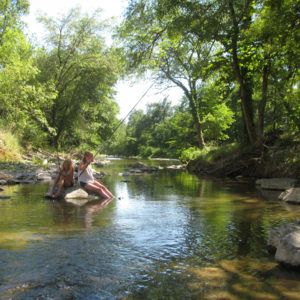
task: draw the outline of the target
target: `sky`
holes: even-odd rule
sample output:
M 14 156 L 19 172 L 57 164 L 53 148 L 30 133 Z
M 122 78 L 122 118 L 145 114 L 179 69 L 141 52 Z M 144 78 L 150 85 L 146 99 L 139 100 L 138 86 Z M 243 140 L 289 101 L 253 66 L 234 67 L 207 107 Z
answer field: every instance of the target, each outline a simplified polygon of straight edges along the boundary
M 80 6 L 82 13 L 93 13 L 95 10 L 101 8 L 103 19 L 115 18 L 117 20 L 121 20 L 123 12 L 127 4 L 127 0 L 30 0 L 30 11 L 28 15 L 23 18 L 26 24 L 26 31 L 30 37 L 38 42 L 42 42 L 44 31 L 42 25 L 38 23 L 36 19 L 39 13 L 46 14 L 52 17 L 57 17 L 60 15 L 65 14 L 72 8 Z M 144 94 L 148 88 L 152 85 L 152 81 L 144 78 L 132 78 L 119 81 L 116 86 L 116 94 L 115 99 L 119 105 L 120 109 L 119 118 L 123 119 L 128 115 L 131 110 Z M 147 104 L 160 101 L 167 97 L 174 105 L 178 103 L 184 93 L 178 88 L 170 88 L 166 89 L 155 84 L 148 92 L 146 96 L 139 103 L 136 108 L 145 110 Z M 106 38 L 109 42 L 109 37 Z

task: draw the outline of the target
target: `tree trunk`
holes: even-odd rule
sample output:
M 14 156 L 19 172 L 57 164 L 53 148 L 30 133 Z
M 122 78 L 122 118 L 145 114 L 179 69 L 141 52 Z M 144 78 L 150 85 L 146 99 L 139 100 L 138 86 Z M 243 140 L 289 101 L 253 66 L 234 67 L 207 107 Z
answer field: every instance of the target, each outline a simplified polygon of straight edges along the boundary
M 201 149 L 205 148 L 205 144 L 203 132 L 202 128 L 202 124 L 200 122 L 196 122 L 197 134 L 198 145 L 200 149 Z
M 189 101 L 189 105 L 190 109 L 194 122 L 196 126 L 197 134 L 198 147 L 201 149 L 205 148 L 205 144 L 203 131 L 202 124 L 201 120 L 196 103 L 197 98 L 197 94 L 196 81 L 195 81 L 191 79 L 189 81 L 189 89 L 186 88 L 183 83 L 182 83 L 174 78 L 166 71 L 164 71 L 166 77 L 176 84 L 179 87 L 183 90 L 185 95 Z
M 189 95 L 188 100 L 189 98 L 190 106 L 191 110 L 194 121 L 196 125 L 197 135 L 198 147 L 201 149 L 205 148 L 205 143 L 204 138 L 202 125 L 200 117 L 197 109 L 196 102 L 193 96 L 191 95 Z
M 240 91 L 241 105 L 243 114 L 244 122 L 247 132 L 248 139 L 250 143 L 250 145 L 255 145 L 257 140 L 257 137 L 254 122 L 253 116 L 252 99 L 252 88 L 248 86 L 250 85 L 244 83 L 244 81 L 240 82 Z
M 242 110 L 244 122 L 247 131 L 247 135 L 250 145 L 254 146 L 257 142 L 257 138 L 256 131 L 254 123 L 252 103 L 252 85 L 247 76 L 247 70 L 244 68 L 242 71 L 240 64 L 238 56 L 238 45 L 239 27 L 234 8 L 232 0 L 228 2 L 232 20 L 233 28 L 231 35 L 231 46 L 232 56 L 233 70 L 235 74 L 239 84 L 240 88 L 240 94 Z
M 270 67 L 270 63 L 269 62 L 263 67 L 262 82 L 262 97 L 260 103 L 259 101 L 258 110 L 258 141 L 259 145 L 263 145 L 264 135 L 264 125 L 265 109 L 267 101 L 268 84 L 268 80 Z

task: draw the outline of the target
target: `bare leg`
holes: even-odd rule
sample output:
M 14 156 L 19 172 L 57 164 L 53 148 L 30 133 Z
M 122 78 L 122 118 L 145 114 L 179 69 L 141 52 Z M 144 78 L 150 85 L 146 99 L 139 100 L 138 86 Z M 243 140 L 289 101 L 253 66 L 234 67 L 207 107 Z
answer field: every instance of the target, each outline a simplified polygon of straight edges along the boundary
M 58 175 L 57 175 L 50 185 L 49 189 L 50 190 L 46 193 L 51 196 L 53 195 L 56 188 L 57 188 L 57 184 L 59 180 L 60 176 Z
M 64 182 L 63 178 L 60 177 L 57 182 L 56 187 L 57 185 L 57 190 L 53 196 L 54 198 L 58 198 L 60 195 L 63 188 Z
M 107 193 L 105 189 L 104 189 L 100 186 L 99 185 L 95 185 L 94 182 L 92 183 L 88 183 L 85 187 L 86 190 L 92 191 L 98 193 L 101 197 L 108 198 L 112 198 L 111 193 Z
M 97 186 L 98 186 L 104 190 L 106 194 L 110 195 L 110 197 L 114 197 L 114 196 L 108 189 L 105 185 L 98 181 L 94 181 L 93 184 Z

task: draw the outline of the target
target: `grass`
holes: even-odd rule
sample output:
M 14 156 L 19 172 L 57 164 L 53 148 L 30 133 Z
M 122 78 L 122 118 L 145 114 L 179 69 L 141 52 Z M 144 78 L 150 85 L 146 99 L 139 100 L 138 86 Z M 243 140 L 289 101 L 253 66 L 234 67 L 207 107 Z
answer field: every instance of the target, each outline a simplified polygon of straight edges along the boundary
M 17 161 L 21 160 L 21 148 L 19 144 L 18 138 L 12 134 L 9 130 L 1 129 L 0 130 L 0 161 Z

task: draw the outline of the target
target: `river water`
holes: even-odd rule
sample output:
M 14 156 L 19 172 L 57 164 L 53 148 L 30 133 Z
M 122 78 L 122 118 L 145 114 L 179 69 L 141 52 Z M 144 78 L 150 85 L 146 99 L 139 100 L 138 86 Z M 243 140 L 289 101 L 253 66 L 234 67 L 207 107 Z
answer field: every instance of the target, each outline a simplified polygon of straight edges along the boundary
M 300 210 L 297 206 L 286 205 L 276 200 L 276 195 L 272 194 L 262 196 L 252 183 L 239 183 L 228 180 L 198 178 L 184 171 L 174 170 L 162 170 L 154 174 L 138 175 L 125 177 L 118 175 L 133 161 L 123 160 L 112 160 L 111 164 L 101 169 L 108 174 L 102 180 L 117 197 L 105 205 L 97 200 L 86 205 L 47 200 L 43 197 L 48 187 L 44 184 L 8 186 L 2 194 L 10 196 L 8 200 L 0 200 L 0 299 L 210 299 L 300 299 L 300 273 L 280 268 L 266 249 L 266 241 L 269 228 L 299 218 Z M 156 165 L 171 164 L 167 161 L 151 161 Z

